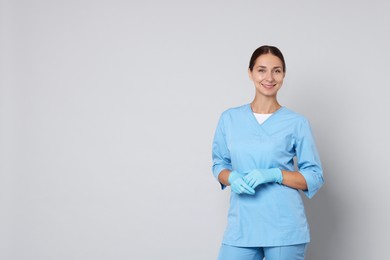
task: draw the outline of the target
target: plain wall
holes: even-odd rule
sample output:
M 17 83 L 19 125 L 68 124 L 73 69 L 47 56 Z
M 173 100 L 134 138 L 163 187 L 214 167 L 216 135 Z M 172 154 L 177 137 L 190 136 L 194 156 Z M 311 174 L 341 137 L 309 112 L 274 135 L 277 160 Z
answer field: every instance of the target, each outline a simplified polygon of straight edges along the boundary
M 388 252 L 389 217 L 388 184 L 390 180 L 387 163 L 389 159 L 389 90 L 388 75 L 390 52 L 388 1 L 147 1 L 16 1 L 1 1 L 0 12 L 0 259 L 14 260 L 95 259 L 216 259 L 225 227 L 230 189 L 221 191 L 211 172 L 211 144 L 218 118 L 225 109 L 251 102 L 254 96 L 254 88 L 247 75 L 248 61 L 254 49 L 264 44 L 277 45 L 284 53 L 287 65 L 287 73 L 284 85 L 279 94 L 280 103 L 304 115 L 310 120 L 324 167 L 325 185 L 312 200 L 305 200 L 312 236 L 307 259 L 385 259 Z

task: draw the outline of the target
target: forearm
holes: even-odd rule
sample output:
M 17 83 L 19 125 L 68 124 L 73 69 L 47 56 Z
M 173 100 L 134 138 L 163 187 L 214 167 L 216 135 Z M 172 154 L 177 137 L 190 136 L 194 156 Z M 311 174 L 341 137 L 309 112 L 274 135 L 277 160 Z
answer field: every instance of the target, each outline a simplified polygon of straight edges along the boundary
M 301 173 L 297 171 L 288 171 L 282 170 L 283 179 L 282 184 L 289 187 L 296 189 L 303 190 L 307 190 L 307 184 L 305 179 Z M 222 170 L 218 176 L 218 179 L 223 185 L 228 186 L 230 185 L 228 179 L 231 172 L 230 170 L 226 169 Z
M 228 181 L 229 176 L 231 172 L 230 170 L 225 169 L 223 170 L 222 170 L 218 176 L 218 178 L 219 182 L 226 186 L 228 186 L 231 184 Z
M 306 190 L 308 189 L 307 184 L 305 179 L 301 173 L 297 171 L 288 171 L 282 170 L 283 179 L 282 184 L 289 187 L 296 189 L 302 190 Z

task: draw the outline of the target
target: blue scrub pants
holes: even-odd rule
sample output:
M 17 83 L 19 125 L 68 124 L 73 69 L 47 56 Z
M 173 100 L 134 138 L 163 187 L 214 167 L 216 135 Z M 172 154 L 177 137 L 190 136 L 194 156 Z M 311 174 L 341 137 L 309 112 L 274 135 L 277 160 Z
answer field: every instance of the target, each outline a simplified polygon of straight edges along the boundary
M 307 246 L 307 243 L 303 244 L 293 245 L 288 246 L 266 247 L 239 247 L 222 244 L 219 254 L 218 260 L 261 260 L 265 257 L 266 260 L 304 260 L 305 255 Z

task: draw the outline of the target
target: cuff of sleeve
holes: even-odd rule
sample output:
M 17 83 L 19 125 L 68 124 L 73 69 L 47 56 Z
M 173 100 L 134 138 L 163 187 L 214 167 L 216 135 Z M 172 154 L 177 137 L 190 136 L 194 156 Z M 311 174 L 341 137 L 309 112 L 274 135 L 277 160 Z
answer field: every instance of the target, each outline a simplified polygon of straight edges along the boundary
M 310 199 L 314 196 L 321 187 L 322 186 L 324 182 L 322 177 L 322 173 L 315 172 L 309 171 L 311 172 L 301 171 L 300 172 L 304 177 L 306 181 L 308 189 L 303 191 L 304 194 Z

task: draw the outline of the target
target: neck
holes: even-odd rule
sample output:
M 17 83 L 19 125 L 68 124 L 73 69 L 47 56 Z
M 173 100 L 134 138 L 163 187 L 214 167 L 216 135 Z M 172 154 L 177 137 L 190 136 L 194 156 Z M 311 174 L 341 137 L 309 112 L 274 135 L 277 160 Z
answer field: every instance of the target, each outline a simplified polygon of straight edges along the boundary
M 281 106 L 278 102 L 276 98 L 276 96 L 272 97 L 258 96 L 256 95 L 254 99 L 251 103 L 251 107 L 253 112 L 255 113 L 264 114 L 270 114 L 274 112 L 280 108 Z

